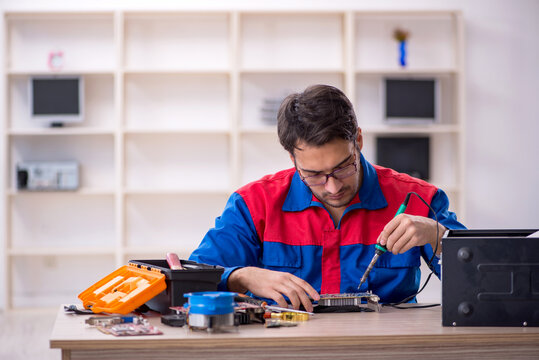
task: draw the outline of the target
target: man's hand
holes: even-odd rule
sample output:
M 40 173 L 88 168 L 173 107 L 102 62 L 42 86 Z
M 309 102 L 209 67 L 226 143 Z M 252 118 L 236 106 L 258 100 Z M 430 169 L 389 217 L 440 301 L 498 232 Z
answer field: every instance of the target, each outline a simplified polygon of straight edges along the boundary
M 258 296 L 272 299 L 277 302 L 280 307 L 289 307 L 284 297 L 287 296 L 290 300 L 294 309 L 298 309 L 301 303 L 307 311 L 312 312 L 313 308 L 311 301 L 308 296 L 315 300 L 319 300 L 319 295 L 309 283 L 289 273 L 276 271 L 254 267 L 246 267 L 233 271 L 230 275 L 228 281 L 228 287 L 230 291 L 241 292 L 249 291 Z
M 436 236 L 436 221 L 426 217 L 404 214 L 400 214 L 387 223 L 383 230 L 380 234 L 377 241 L 380 245 L 385 245 L 388 250 L 394 254 L 402 254 L 413 247 L 420 246 L 430 243 L 434 251 L 438 243 L 438 249 L 436 255 L 440 255 L 441 249 L 439 243 L 446 229 L 443 225 L 439 224 L 438 239 Z

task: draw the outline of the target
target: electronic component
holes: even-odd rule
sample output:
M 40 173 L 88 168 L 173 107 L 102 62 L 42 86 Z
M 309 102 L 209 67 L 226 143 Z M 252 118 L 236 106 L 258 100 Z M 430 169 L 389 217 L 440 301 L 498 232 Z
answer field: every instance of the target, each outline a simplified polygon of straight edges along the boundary
M 125 336 L 148 335 L 158 335 L 163 333 L 156 327 L 151 325 L 150 324 L 147 319 L 141 316 L 93 316 L 85 320 L 85 323 L 91 326 L 95 326 L 100 331 L 106 334 L 110 334 L 116 336 Z
M 265 327 L 268 328 L 287 327 L 297 326 L 299 324 L 296 322 L 283 320 L 277 319 L 268 319 L 265 323 Z
M 138 324 L 126 323 L 124 324 L 120 324 L 109 326 L 97 326 L 97 329 L 106 334 L 110 334 L 116 336 L 128 336 L 151 335 L 161 335 L 162 333 L 157 327 L 147 324 Z
M 195 330 L 205 330 L 209 332 L 221 331 L 229 329 L 235 326 L 234 309 L 234 298 L 238 293 L 226 292 L 196 292 L 183 295 L 188 299 L 188 320 L 189 328 Z
M 379 312 L 381 309 L 378 296 L 369 291 L 370 292 L 356 293 L 328 294 L 323 294 L 318 301 L 318 305 L 314 309 L 315 312 L 322 312 L 324 311 L 319 311 L 321 307 L 350 307 L 365 311 L 374 311 Z
M 41 191 L 45 190 L 66 191 L 78 190 L 79 184 L 79 164 L 75 161 L 55 161 L 51 162 L 45 161 L 30 161 L 26 162 L 19 162 L 16 167 L 17 187 L 20 190 L 26 190 Z
M 64 305 L 64 311 L 69 314 L 85 315 L 90 314 L 94 314 L 93 311 L 85 309 L 80 309 L 75 305 L 71 304 L 73 305 Z
M 244 302 L 242 303 L 237 303 L 234 309 L 235 317 L 236 322 L 240 325 L 245 324 L 249 324 L 254 322 L 257 323 L 264 323 L 264 318 L 265 310 L 263 306 Z
M 182 327 L 186 324 L 187 318 L 186 314 L 184 313 L 177 313 L 179 314 L 174 314 L 162 315 L 161 318 L 161 322 L 166 325 L 174 327 Z
M 299 322 L 308 321 L 310 316 L 306 313 L 288 312 L 282 312 L 280 313 L 271 313 L 271 319 L 279 319 L 287 321 L 292 321 Z
M 298 310 L 290 308 L 285 308 L 271 305 L 267 305 L 266 304 L 265 309 L 270 311 L 285 312 L 292 312 L 299 313 L 303 314 L 314 315 L 314 313 L 305 311 L 303 310 Z
M 116 324 L 129 323 L 133 323 L 135 324 L 142 323 L 145 321 L 142 317 L 132 316 L 93 316 L 85 320 L 86 324 L 94 326 L 108 326 Z

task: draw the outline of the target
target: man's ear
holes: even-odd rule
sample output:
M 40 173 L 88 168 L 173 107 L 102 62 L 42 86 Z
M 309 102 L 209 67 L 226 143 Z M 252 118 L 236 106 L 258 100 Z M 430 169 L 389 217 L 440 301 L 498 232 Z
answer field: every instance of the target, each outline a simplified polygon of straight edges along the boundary
M 360 127 L 358 127 L 358 133 L 356 141 L 356 145 L 357 145 L 359 151 L 361 152 L 363 145 L 363 140 L 362 131 Z
M 295 168 L 295 161 L 294 157 L 290 152 L 289 154 L 290 158 Z

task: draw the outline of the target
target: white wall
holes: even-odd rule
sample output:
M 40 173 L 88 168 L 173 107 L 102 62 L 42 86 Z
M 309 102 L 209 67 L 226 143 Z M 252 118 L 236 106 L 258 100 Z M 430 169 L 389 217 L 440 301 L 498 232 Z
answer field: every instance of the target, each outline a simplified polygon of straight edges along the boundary
M 361 1 L 357 0 L 309 1 L 198 1 L 182 0 L 110 1 L 99 3 L 92 0 L 52 0 L 46 1 L 14 0 L 0 0 L 0 7 L 4 10 L 67 10 L 156 9 L 333 9 L 341 10 L 346 9 L 459 9 L 463 11 L 466 27 L 466 148 L 466 199 L 465 203 L 466 225 L 471 228 L 539 228 L 539 39 L 539 0 L 409 0 L 405 2 L 397 0 Z M 435 281 L 434 285 L 423 299 L 437 299 L 439 292 L 439 283 Z M 4 144 L 0 144 L 0 149 L 4 150 Z

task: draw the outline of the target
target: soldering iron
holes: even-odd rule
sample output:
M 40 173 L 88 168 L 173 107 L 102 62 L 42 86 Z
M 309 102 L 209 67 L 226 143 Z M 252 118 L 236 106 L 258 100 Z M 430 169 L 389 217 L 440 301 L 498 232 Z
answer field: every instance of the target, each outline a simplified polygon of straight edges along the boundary
M 375 246 L 375 253 L 372 259 L 360 281 L 360 283 L 358 286 L 358 290 L 367 278 L 374 265 L 378 261 L 379 256 L 387 252 L 387 247 L 378 243 Z M 405 211 L 412 193 L 408 193 L 405 198 L 404 202 L 400 206 L 394 217 L 397 216 Z

